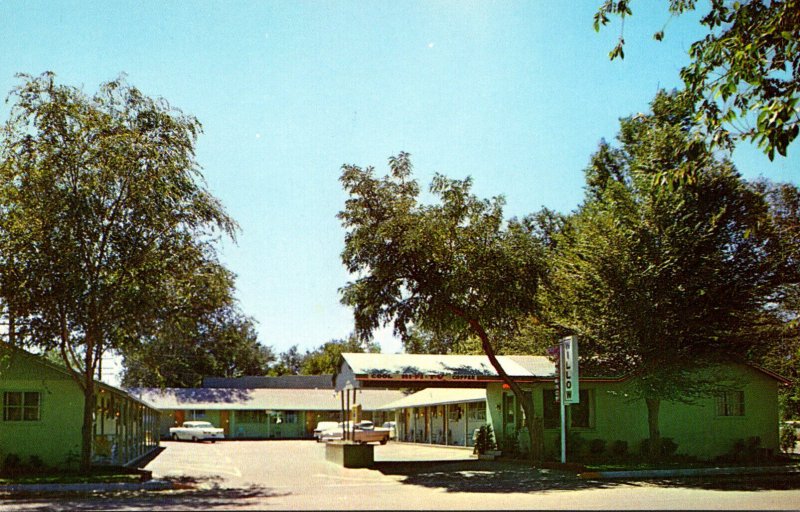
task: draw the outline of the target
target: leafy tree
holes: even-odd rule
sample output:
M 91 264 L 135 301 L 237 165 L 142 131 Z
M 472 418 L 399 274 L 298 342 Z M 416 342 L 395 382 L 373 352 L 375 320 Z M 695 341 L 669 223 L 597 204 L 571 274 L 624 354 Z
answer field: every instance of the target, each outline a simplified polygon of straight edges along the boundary
M 2 291 L 7 307 L 25 315 L 31 341 L 46 348 L 56 346 L 85 396 L 80 464 L 84 471 L 91 465 L 92 426 L 95 398 L 94 376 L 104 351 L 112 349 L 124 350 L 155 330 L 159 321 L 172 311 L 176 291 L 183 289 L 197 267 L 209 261 L 214 253 L 213 238 L 221 233 L 233 236 L 236 227 L 217 200 L 204 188 L 193 148 L 201 127 L 199 121 L 169 106 L 164 99 L 150 99 L 122 78 L 103 84 L 92 97 L 74 87 L 58 84 L 52 72 L 39 76 L 19 75 L 22 83 L 10 92 L 11 112 L 0 143 L 0 226 L 4 276 L 13 271 L 13 278 L 4 281 Z
M 343 166 L 340 179 L 349 197 L 339 217 L 346 231 L 342 261 L 355 279 L 342 288 L 342 302 L 354 309 L 356 335 L 367 340 L 378 326 L 392 324 L 396 335 L 405 340 L 409 339 L 411 325 L 421 325 L 427 330 L 441 333 L 468 332 L 479 339 L 482 349 L 501 378 L 511 389 L 524 410 L 530 434 L 533 460 L 542 460 L 541 419 L 536 414 L 532 398 L 503 369 L 496 357 L 496 342 L 516 329 L 519 319 L 536 311 L 536 295 L 543 264 L 543 246 L 518 220 L 503 221 L 503 199 L 481 200 L 471 194 L 471 179 L 451 180 L 437 174 L 430 189 L 439 202 L 429 205 L 420 203 L 418 185 L 411 177 L 412 167 L 407 153 L 389 159 L 391 175 L 375 179 L 373 167 L 364 169 L 351 165 Z
M 638 395 L 647 403 L 650 443 L 655 455 L 660 445 L 659 412 L 661 400 L 689 401 L 721 383 L 698 376 L 697 370 L 746 352 L 758 338 L 751 336 L 766 306 L 776 298 L 775 291 L 783 279 L 786 262 L 769 256 L 778 250 L 764 196 L 742 181 L 730 162 L 716 160 L 707 149 L 683 143 L 691 136 L 692 105 L 676 94 L 659 93 L 652 104 L 652 114 L 622 119 L 618 148 L 602 143 L 586 171 L 587 189 L 585 201 L 557 235 L 547 299 L 554 324 L 582 335 L 582 354 L 592 356 L 585 365 L 601 362 L 604 370 L 634 375 Z M 663 187 L 653 180 L 653 175 L 681 167 L 687 168 L 694 180 L 678 188 Z
M 770 212 L 770 219 L 780 243 L 780 250 L 774 252 L 773 257 L 784 263 L 783 281 L 776 290 L 776 299 L 762 316 L 759 335 L 761 339 L 770 339 L 770 343 L 755 349 L 753 355 L 762 365 L 789 379 L 793 383 L 780 389 L 782 415 L 787 419 L 800 417 L 800 240 L 800 191 L 794 184 L 779 184 L 763 181 L 755 184 L 755 189 L 764 194 L 768 200 Z
M 277 362 L 270 368 L 269 373 L 274 376 L 291 375 L 301 375 L 305 356 L 300 352 L 297 345 L 294 345 L 278 355 Z
M 243 315 L 231 305 L 226 305 L 199 318 L 183 318 L 169 321 L 152 339 L 146 341 L 136 350 L 129 351 L 124 359 L 123 385 L 129 387 L 200 387 L 204 376 L 236 377 L 267 374 L 276 357 L 271 348 L 259 344 L 253 321 Z
M 407 336 L 403 341 L 406 353 L 419 354 L 479 354 L 483 353 L 479 340 L 468 331 L 452 332 L 441 332 L 426 330 L 418 325 L 414 325 L 409 328 Z
M 745 0 L 733 2 L 714 0 L 703 4 L 705 10 L 700 23 L 709 30 L 706 37 L 693 43 L 688 51 L 692 62 L 680 71 L 688 97 L 698 106 L 696 117 L 716 144 L 729 148 L 737 137 L 753 141 L 773 160 L 776 151 L 785 157 L 789 145 L 796 139 L 800 128 L 800 23 L 800 0 Z M 595 30 L 610 22 L 609 16 L 619 16 L 623 21 L 632 14 L 630 0 L 604 0 L 594 17 Z M 669 12 L 673 17 L 696 9 L 697 0 L 668 0 Z M 611 58 L 624 58 L 624 34 L 620 34 L 618 45 L 610 53 Z M 653 35 L 658 41 L 664 38 L 664 28 Z M 746 126 L 754 118 L 755 126 Z
M 380 353 L 380 347 L 377 343 L 371 342 L 364 342 L 352 335 L 346 339 L 335 339 L 328 342 L 313 351 L 307 351 L 303 358 L 300 370 L 300 374 L 308 375 L 336 374 L 339 369 L 341 354 L 346 352 L 351 353 Z

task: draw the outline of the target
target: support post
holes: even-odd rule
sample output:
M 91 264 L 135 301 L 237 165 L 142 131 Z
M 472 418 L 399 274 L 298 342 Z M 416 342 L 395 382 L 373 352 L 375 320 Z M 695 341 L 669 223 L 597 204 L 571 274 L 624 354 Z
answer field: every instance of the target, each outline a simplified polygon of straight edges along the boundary
M 344 394 L 346 390 L 342 390 L 340 393 L 341 405 L 340 414 L 340 418 L 342 426 L 342 438 L 344 441 L 345 435 L 345 398 Z
M 560 382 L 559 389 L 559 396 L 561 436 L 561 462 L 566 464 L 566 419 L 565 388 L 565 356 L 564 343 L 559 343 L 559 378 Z

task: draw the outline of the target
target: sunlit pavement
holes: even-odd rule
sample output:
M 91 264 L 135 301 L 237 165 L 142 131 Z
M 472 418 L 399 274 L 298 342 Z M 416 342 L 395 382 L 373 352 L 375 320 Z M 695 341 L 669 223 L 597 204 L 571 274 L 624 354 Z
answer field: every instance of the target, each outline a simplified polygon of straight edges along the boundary
M 375 447 L 376 466 L 372 469 L 347 469 L 325 460 L 325 446 L 311 441 L 226 441 L 216 443 L 164 442 L 165 450 L 147 466 L 156 478 L 166 478 L 178 483 L 178 489 L 170 491 L 110 494 L 92 497 L 72 496 L 45 496 L 0 502 L 0 509 L 15 510 L 98 510 L 327 509 L 362 510 L 379 509 L 660 509 L 796 509 L 800 500 L 800 481 L 767 479 L 757 483 L 732 479 L 676 482 L 630 481 L 585 481 L 568 474 L 544 470 L 535 470 L 520 462 L 479 461 L 472 458 L 470 450 L 395 443 Z

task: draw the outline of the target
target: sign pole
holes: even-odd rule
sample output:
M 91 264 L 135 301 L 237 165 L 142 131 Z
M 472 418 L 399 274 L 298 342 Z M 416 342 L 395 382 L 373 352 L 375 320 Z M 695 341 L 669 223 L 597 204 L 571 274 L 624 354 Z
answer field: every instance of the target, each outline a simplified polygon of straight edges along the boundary
M 558 367 L 560 385 L 559 386 L 559 396 L 561 436 L 561 462 L 566 464 L 566 425 L 565 382 L 565 349 L 563 341 L 559 343 L 559 369 Z

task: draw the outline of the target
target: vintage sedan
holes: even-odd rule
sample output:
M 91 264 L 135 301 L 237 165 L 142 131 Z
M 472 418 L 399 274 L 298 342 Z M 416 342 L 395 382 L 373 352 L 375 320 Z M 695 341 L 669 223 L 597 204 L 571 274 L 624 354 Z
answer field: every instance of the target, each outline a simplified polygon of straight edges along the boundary
M 197 441 L 207 440 L 214 441 L 224 439 L 224 430 L 213 426 L 210 422 L 204 421 L 188 421 L 183 423 L 181 427 L 173 427 L 169 429 L 172 440 L 186 440 Z
M 375 427 L 372 421 L 364 421 L 354 424 L 347 422 L 350 432 L 350 440 L 362 444 L 373 442 L 377 442 L 383 445 L 387 443 L 389 439 L 390 431 L 388 428 Z M 335 441 L 342 440 L 344 431 L 348 429 L 340 422 L 337 428 L 323 431 L 320 437 L 321 441 Z

